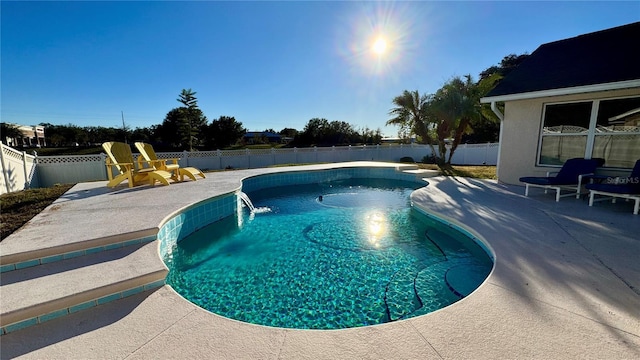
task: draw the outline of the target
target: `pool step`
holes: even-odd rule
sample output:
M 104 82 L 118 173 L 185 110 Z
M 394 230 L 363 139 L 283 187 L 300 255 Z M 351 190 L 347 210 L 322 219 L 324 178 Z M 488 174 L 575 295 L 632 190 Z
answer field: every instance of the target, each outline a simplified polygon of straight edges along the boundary
M 0 304 L 0 323 L 3 334 L 68 314 L 141 292 L 162 286 L 168 271 L 158 254 L 156 242 L 148 242 L 94 253 L 69 259 L 3 273 L 0 282 L 0 290 L 2 297 Z
M 4 240 L 2 251 L 0 254 L 0 272 L 3 273 L 26 268 L 86 255 L 101 251 L 109 250 L 154 241 L 157 235 L 158 228 L 151 228 L 143 230 L 81 241 L 71 241 L 55 246 L 24 246 L 16 242 Z M 38 241 L 33 241 L 34 245 L 38 245 Z
M 414 170 L 419 169 L 418 165 L 414 164 L 400 164 L 395 167 L 396 172 L 397 171 Z
M 437 170 L 421 169 L 409 169 L 407 170 L 402 170 L 403 173 L 411 174 L 416 176 L 416 178 L 421 179 L 433 177 L 441 175 L 439 174 L 441 173 Z

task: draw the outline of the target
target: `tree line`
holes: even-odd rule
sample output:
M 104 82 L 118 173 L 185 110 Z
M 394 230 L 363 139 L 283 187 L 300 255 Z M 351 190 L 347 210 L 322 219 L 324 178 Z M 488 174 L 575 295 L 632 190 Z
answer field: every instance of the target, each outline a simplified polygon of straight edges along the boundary
M 242 123 L 231 116 L 222 116 L 210 122 L 198 105 L 195 91 L 183 88 L 177 100 L 182 106 L 169 110 L 161 124 L 132 129 L 126 126 L 121 128 L 94 126 L 82 127 L 71 124 L 57 125 L 46 123 L 38 124 L 44 126 L 48 147 L 93 146 L 109 141 L 131 142 L 140 141 L 151 143 L 160 151 L 181 150 L 211 150 L 222 149 L 245 144 L 244 134 L 247 132 Z M 302 147 L 359 144 L 378 144 L 382 138 L 380 129 L 374 130 L 367 128 L 357 130 L 349 123 L 342 121 L 329 121 L 323 118 L 312 118 L 301 132 L 292 128 L 285 128 L 279 131 L 267 129 L 263 132 L 277 134 L 290 140 L 288 146 Z M 7 137 L 14 138 L 20 136 L 20 132 L 2 122 L 3 129 L 2 136 L 5 143 Z M 268 143 L 271 141 L 265 136 L 250 139 L 252 143 Z

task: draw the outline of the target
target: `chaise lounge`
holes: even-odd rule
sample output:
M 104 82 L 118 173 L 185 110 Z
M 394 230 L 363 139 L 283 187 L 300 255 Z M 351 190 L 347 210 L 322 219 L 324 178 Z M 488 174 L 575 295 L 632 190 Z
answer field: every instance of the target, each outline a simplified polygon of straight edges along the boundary
M 530 186 L 544 188 L 546 194 L 548 189 L 556 190 L 556 201 L 560 201 L 560 197 L 571 196 L 575 194 L 576 198 L 580 198 L 583 177 L 594 173 L 596 168 L 604 164 L 604 160 L 597 158 L 591 159 L 573 158 L 567 160 L 559 171 L 556 176 L 551 176 L 554 172 L 548 172 L 546 177 L 521 177 L 519 180 L 525 184 L 525 196 L 528 196 Z M 561 190 L 569 190 L 572 192 L 567 194 L 561 194 Z
M 617 178 L 609 178 L 606 183 L 598 183 L 588 184 L 585 186 L 589 191 L 589 206 L 593 206 L 594 201 L 607 200 L 606 198 L 595 199 L 596 195 L 611 197 L 614 204 L 617 198 L 621 198 L 635 201 L 633 214 L 637 215 L 640 211 L 640 159 L 637 160 L 629 177 Z

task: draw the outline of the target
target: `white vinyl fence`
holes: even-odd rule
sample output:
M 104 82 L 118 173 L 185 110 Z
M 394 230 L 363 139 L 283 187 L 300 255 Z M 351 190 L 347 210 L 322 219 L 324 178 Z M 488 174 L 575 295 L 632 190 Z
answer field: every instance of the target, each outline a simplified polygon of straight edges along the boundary
M 157 157 L 165 159 L 178 158 L 181 167 L 193 166 L 204 171 L 209 170 L 259 168 L 282 164 L 328 163 L 354 161 L 375 161 L 398 162 L 403 157 L 410 157 L 419 163 L 425 156 L 432 155 L 431 149 L 425 144 L 400 145 L 348 146 L 343 147 L 264 149 L 222 150 L 212 151 L 157 153 Z M 31 187 L 49 187 L 59 183 L 74 183 L 107 179 L 105 154 L 64 156 L 31 156 L 3 145 L 3 164 L 4 182 L 0 193 L 22 190 Z M 496 165 L 499 146 L 496 142 L 485 144 L 460 144 L 452 157 L 452 164 L 463 165 Z
M 39 186 L 38 180 L 35 175 L 36 171 L 36 157 L 28 154 L 23 151 L 19 151 L 0 143 L 0 161 L 2 168 L 3 175 L 0 181 L 0 194 L 23 190 L 26 188 Z

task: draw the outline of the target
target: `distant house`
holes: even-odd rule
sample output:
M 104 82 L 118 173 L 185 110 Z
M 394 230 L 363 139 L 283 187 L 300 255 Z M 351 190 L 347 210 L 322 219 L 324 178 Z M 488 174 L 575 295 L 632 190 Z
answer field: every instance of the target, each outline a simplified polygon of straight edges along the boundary
M 640 41 L 640 22 L 626 25 L 541 45 L 519 66 L 502 80 L 481 102 L 491 104 L 493 110 L 501 120 L 500 147 L 498 158 L 498 179 L 506 183 L 518 183 L 518 177 L 525 176 L 542 175 L 562 165 L 567 159 L 577 157 L 605 159 L 605 169 L 618 170 L 630 169 L 640 156 L 640 52 L 638 48 Z M 499 110 L 498 103 L 504 103 L 504 114 Z
M 246 132 L 244 136 L 245 143 L 250 144 L 276 143 L 282 143 L 282 137 L 280 134 L 269 132 Z
M 7 124 L 7 125 L 18 129 L 22 133 L 22 137 L 11 138 L 7 138 L 7 145 L 15 148 L 26 147 L 42 147 L 46 146 L 46 140 L 43 126 L 28 126 L 16 124 Z

